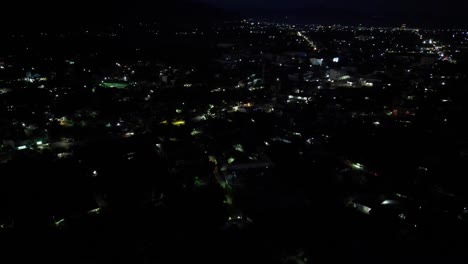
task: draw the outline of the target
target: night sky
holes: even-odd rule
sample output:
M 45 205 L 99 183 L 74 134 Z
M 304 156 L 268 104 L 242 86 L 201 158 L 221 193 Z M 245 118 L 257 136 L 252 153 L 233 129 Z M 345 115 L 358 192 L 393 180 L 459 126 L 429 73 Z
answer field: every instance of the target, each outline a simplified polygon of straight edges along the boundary
M 295 17 L 299 20 L 289 22 L 359 24 L 383 24 L 392 26 L 404 23 L 417 26 L 441 26 L 455 25 L 468 26 L 468 21 L 465 17 L 465 13 L 468 8 L 468 1 L 452 0 L 391 0 L 260 0 L 118 0 L 106 0 L 98 1 L 86 0 L 76 1 L 65 2 L 39 1 L 26 4 L 19 1 L 9 1 L 3 4 L 3 8 L 6 12 L 0 16 L 0 29 L 12 31 L 19 27 L 34 30 L 44 24 L 68 28 L 69 24 L 98 24 L 122 19 L 132 21 L 145 17 L 149 19 L 156 19 L 164 15 L 170 18 L 183 16 L 192 20 L 225 17 L 229 20 L 229 16 L 219 10 L 209 10 L 213 7 L 227 10 L 243 17 L 274 19 L 284 17 Z M 201 7 L 193 8 L 193 3 Z
M 317 22 L 358 23 L 363 22 L 389 24 L 407 23 L 420 26 L 429 25 L 433 26 L 442 25 L 458 25 L 467 26 L 468 22 L 465 17 L 465 13 L 468 8 L 468 1 L 450 0 L 441 1 L 439 0 L 335 0 L 331 1 L 325 0 L 194 0 L 207 4 L 231 10 L 237 10 L 246 14 L 256 14 L 251 10 L 263 11 L 262 15 L 267 16 L 272 14 L 305 17 L 313 23 L 316 17 Z M 265 10 L 271 10 L 266 13 Z
M 437 0 L 335 0 L 331 1 L 325 0 L 195 0 L 197 1 L 212 4 L 220 7 L 241 9 L 242 8 L 293 8 L 306 7 L 323 6 L 335 8 L 342 8 L 352 10 L 366 10 L 370 11 L 375 10 L 398 10 L 403 11 L 409 8 L 413 8 L 415 9 L 410 11 L 427 10 L 441 10 L 445 12 L 456 11 L 461 7 L 468 7 L 466 1 L 452 0 L 447 0 L 443 1 Z

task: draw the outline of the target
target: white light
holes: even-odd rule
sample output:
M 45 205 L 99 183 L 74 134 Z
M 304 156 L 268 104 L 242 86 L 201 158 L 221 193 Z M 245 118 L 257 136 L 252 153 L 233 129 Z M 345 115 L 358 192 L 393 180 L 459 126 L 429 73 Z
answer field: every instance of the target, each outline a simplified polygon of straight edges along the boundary
M 397 203 L 393 200 L 385 200 L 380 204 L 385 205 L 389 205 Z
M 354 163 L 356 164 L 352 164 L 353 168 L 358 169 L 362 169 L 363 167 L 364 166 L 358 163 Z

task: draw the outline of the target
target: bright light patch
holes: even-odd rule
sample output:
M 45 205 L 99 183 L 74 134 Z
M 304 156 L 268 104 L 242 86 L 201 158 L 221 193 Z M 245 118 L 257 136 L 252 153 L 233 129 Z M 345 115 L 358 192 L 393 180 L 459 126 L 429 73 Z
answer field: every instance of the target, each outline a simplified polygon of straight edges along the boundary
M 183 120 L 176 120 L 178 121 L 174 121 L 173 120 L 172 125 L 177 126 L 182 126 L 186 124 L 187 123 Z
M 242 145 L 240 144 L 238 144 L 234 146 L 234 149 L 240 152 L 244 152 L 244 149 Z
M 363 169 L 363 165 L 359 163 L 355 163 L 351 165 L 353 166 L 352 167 L 356 169 Z
M 385 200 L 380 204 L 385 205 L 390 205 L 398 203 L 394 200 Z
M 191 133 L 192 136 L 194 136 L 202 134 L 204 132 L 197 130 L 193 130 Z
M 108 88 L 112 88 L 123 89 L 128 87 L 128 84 L 122 83 L 121 83 L 104 82 L 100 84 L 101 87 Z
M 101 210 L 100 208 L 95 208 L 97 209 L 93 209 L 89 211 L 88 210 L 88 214 L 95 215 L 95 214 L 99 214 Z

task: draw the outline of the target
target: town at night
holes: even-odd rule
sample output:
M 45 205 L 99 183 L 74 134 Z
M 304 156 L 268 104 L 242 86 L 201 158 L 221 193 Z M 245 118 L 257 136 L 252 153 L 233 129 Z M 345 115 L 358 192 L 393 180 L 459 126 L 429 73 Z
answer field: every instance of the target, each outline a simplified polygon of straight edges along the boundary
M 422 262 L 463 263 L 468 261 L 468 138 L 468 24 L 466 18 L 467 3 L 423 1 L 375 2 L 360 0 L 355 3 L 314 1 L 246 1 L 176 0 L 164 4 L 150 1 L 130 3 L 75 3 L 67 7 L 36 3 L 25 9 L 19 3 L 8 6 L 0 28 L 0 263 L 30 262 L 91 264 L 98 263 L 261 263 L 300 264 L 345 262 L 354 263 L 411 263 Z

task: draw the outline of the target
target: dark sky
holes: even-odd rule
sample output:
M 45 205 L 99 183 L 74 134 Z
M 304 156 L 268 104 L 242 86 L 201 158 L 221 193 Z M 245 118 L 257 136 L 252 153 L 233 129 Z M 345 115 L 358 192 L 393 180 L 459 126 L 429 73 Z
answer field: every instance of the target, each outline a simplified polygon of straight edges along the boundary
M 284 17 L 293 17 L 298 20 L 292 22 L 318 23 L 367 24 L 376 24 L 397 25 L 405 23 L 409 25 L 424 26 L 455 25 L 468 26 L 468 21 L 465 14 L 468 9 L 468 0 L 337 0 L 74 0 L 58 2 L 50 0 L 25 2 L 20 0 L 2 3 L 3 12 L 0 18 L 0 33 L 6 30 L 13 31 L 17 28 L 24 28 L 33 30 L 44 25 L 69 29 L 69 25 L 92 24 L 102 24 L 119 20 L 136 21 L 143 18 L 152 19 L 163 17 L 176 22 L 182 17 L 194 22 L 205 19 L 228 18 L 230 14 L 235 17 L 252 17 L 272 19 L 278 19 Z M 235 12 L 222 12 L 209 6 L 225 9 Z
M 237 8 L 257 8 L 274 7 L 278 8 L 279 7 L 297 7 L 306 5 L 310 5 L 313 2 L 320 2 L 321 0 L 290 0 L 289 1 L 283 0 L 196 0 L 198 1 L 213 4 L 220 7 L 231 8 L 239 9 Z
M 442 1 L 430 0 L 331 0 L 333 1 L 327 0 L 194 0 L 197 1 L 212 4 L 220 7 L 240 9 L 241 8 L 295 8 L 302 7 L 323 6 L 337 8 L 344 8 L 352 10 L 358 10 L 362 9 L 371 10 L 382 10 L 389 9 L 394 10 L 411 8 L 430 9 L 435 10 L 439 9 L 455 11 L 461 7 L 467 7 L 466 1 L 454 0 L 446 0 Z
M 194 0 L 201 2 L 211 4 L 223 8 L 239 10 L 255 9 L 258 10 L 281 10 L 285 13 L 289 11 L 291 15 L 299 11 L 300 15 L 305 15 L 308 11 L 312 15 L 320 14 L 323 10 L 323 16 L 332 16 L 335 10 L 337 16 L 361 17 L 382 17 L 386 19 L 405 20 L 424 23 L 431 23 L 456 22 L 460 24 L 467 24 L 466 14 L 468 7 L 468 1 L 464 0 L 359 0 L 259 0 Z

